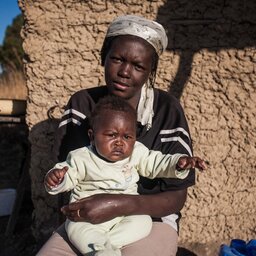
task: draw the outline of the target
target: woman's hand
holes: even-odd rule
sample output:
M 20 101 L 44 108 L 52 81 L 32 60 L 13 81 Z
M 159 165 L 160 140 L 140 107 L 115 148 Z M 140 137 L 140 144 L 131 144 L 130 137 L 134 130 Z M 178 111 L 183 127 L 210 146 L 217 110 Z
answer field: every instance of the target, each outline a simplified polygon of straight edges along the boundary
M 160 193 L 149 195 L 134 195 L 112 194 L 100 194 L 94 195 L 69 204 L 62 207 L 61 210 L 64 215 L 72 221 L 85 221 L 94 224 L 96 224 L 104 222 L 120 216 L 138 215 L 143 214 L 149 215 L 153 217 L 161 217 L 166 216 L 170 214 L 179 212 L 182 208 L 186 200 L 187 190 L 185 189 L 183 190 L 162 192 Z
M 80 200 L 76 202 L 66 205 L 61 208 L 62 213 L 68 218 L 72 221 L 84 221 L 89 222 L 93 224 L 96 224 L 104 222 L 114 218 L 118 216 L 127 215 L 124 206 L 128 204 L 129 198 L 134 196 L 119 195 L 113 194 L 97 194 Z

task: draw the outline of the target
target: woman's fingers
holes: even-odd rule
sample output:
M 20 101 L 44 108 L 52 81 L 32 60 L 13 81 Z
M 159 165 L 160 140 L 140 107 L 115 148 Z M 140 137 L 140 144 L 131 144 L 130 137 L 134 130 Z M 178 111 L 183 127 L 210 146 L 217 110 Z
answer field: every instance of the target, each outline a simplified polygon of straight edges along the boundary
M 121 198 L 120 195 L 106 194 L 96 194 L 98 195 L 93 195 L 80 200 L 70 204 L 66 205 L 61 208 L 62 213 L 66 216 L 71 220 L 76 221 L 86 221 L 95 224 L 104 222 L 114 218 L 114 217 L 119 216 L 118 210 L 120 210 L 118 206 L 123 205 L 123 194 Z
M 82 221 L 84 220 L 80 214 L 81 212 L 81 210 L 79 209 L 75 211 L 76 210 L 67 211 L 64 213 L 62 209 L 61 210 L 67 218 L 71 220 L 72 221 Z
M 83 208 L 83 203 L 85 203 L 86 199 L 87 198 L 83 199 L 83 201 L 80 201 L 74 202 L 64 206 L 61 208 L 63 213 L 66 214 L 64 213 L 74 212 L 72 211 L 77 211 L 79 209 Z

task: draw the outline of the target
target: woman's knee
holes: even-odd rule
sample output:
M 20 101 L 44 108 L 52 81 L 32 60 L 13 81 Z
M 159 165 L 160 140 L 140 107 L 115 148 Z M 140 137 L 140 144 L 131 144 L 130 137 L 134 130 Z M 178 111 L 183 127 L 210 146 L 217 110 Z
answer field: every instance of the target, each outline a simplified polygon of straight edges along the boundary
M 175 256 L 177 252 L 178 235 L 176 231 L 172 227 L 167 224 L 159 222 L 154 222 L 150 234 L 145 238 L 133 243 L 126 246 L 122 249 L 122 256 L 160 256 L 158 255 L 165 256 Z

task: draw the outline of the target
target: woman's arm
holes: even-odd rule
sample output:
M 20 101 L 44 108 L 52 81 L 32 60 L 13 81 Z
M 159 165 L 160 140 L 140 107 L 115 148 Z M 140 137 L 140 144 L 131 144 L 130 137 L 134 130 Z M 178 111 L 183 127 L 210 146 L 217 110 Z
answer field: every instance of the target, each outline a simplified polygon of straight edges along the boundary
M 63 214 L 67 216 L 70 220 L 75 221 L 84 221 L 96 224 L 104 222 L 119 216 L 136 215 L 144 214 L 149 215 L 153 217 L 162 217 L 174 213 L 179 212 L 182 208 L 186 200 L 187 192 L 187 188 L 182 190 L 174 191 L 169 191 L 156 194 L 148 195 L 133 195 L 99 194 L 88 197 L 83 199 L 79 201 L 62 207 Z

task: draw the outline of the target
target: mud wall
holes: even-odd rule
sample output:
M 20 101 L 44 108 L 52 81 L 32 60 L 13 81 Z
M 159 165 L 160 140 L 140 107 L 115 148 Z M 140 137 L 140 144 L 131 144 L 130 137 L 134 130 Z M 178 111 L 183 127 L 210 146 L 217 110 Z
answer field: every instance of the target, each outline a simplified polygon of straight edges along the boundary
M 154 19 L 163 24 L 168 33 L 169 42 L 168 49 L 161 58 L 157 80 L 157 86 L 172 93 L 181 100 L 189 123 L 194 144 L 195 154 L 207 158 L 210 163 L 209 173 L 197 175 L 197 184 L 190 189 L 186 205 L 182 211 L 183 217 L 181 222 L 180 243 L 188 247 L 195 245 L 206 247 L 205 245 L 219 244 L 232 238 L 249 239 L 255 237 L 256 229 L 256 123 L 255 119 L 256 77 L 256 4 L 255 0 L 241 1 L 237 0 L 229 1 L 212 0 L 208 1 L 181 1 L 177 0 L 163 1 L 120 1 L 38 0 L 18 0 L 26 21 L 22 33 L 24 41 L 25 64 L 29 94 L 26 120 L 30 130 L 29 138 L 32 145 L 31 176 L 34 207 L 34 233 L 38 238 L 47 237 L 57 224 L 57 199 L 46 194 L 43 185 L 43 177 L 54 162 L 52 151 L 54 133 L 63 107 L 72 93 L 82 88 L 93 87 L 104 83 L 102 69 L 99 60 L 99 52 L 107 26 L 119 14 L 135 14 Z M 204 255 L 212 255 L 205 251 Z

